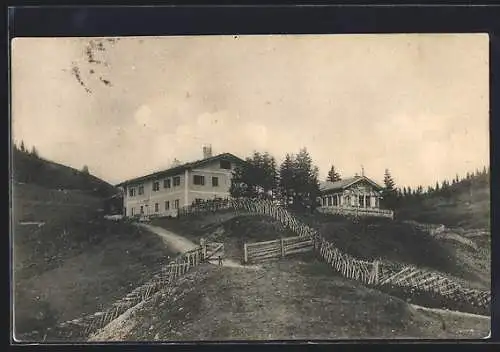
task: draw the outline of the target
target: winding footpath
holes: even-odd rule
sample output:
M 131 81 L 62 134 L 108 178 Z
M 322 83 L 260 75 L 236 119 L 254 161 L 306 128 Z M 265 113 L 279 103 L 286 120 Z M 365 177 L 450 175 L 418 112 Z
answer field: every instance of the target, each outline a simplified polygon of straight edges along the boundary
M 160 227 L 142 223 L 136 225 L 144 228 L 153 233 L 161 237 L 167 247 L 172 249 L 175 252 L 185 252 L 193 249 L 199 246 L 198 245 L 186 238 Z M 230 259 L 223 259 L 223 266 L 230 267 L 250 269 L 261 269 L 261 267 L 257 265 L 242 265 Z M 209 262 L 215 265 L 218 261 L 214 260 Z

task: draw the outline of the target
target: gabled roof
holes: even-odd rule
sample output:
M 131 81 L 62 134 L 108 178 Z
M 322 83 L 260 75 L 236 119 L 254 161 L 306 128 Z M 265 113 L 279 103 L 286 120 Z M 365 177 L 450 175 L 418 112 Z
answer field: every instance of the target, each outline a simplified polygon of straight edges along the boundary
M 320 191 L 324 192 L 327 191 L 331 191 L 342 190 L 346 189 L 355 184 L 361 181 L 369 182 L 376 189 L 380 190 L 383 188 L 375 182 L 364 176 L 355 176 L 349 178 L 343 179 L 339 181 L 334 182 L 326 181 L 320 183 Z
M 115 186 L 118 187 L 126 185 L 132 183 L 136 183 L 144 181 L 148 179 L 152 179 L 175 175 L 181 173 L 187 169 L 192 169 L 217 160 L 225 160 L 244 163 L 244 160 L 230 153 L 224 153 L 211 157 L 191 162 L 186 163 L 164 170 L 153 173 L 143 176 L 138 177 L 124 181 Z

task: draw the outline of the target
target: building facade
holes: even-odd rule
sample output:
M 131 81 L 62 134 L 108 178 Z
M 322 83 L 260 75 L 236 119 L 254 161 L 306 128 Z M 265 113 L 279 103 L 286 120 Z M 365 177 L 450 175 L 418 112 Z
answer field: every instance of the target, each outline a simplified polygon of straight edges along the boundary
M 326 213 L 350 215 L 355 215 L 380 216 L 393 218 L 393 210 L 380 209 L 380 201 L 382 197 L 382 190 L 384 189 L 375 182 L 364 176 L 356 176 L 335 182 L 324 182 L 320 184 L 320 191 L 321 191 L 319 211 Z
M 123 201 L 123 215 L 127 217 L 142 216 L 177 216 L 178 209 L 200 201 L 218 198 L 228 198 L 233 170 L 245 161 L 229 153 L 220 154 L 215 156 L 211 156 L 211 150 L 204 147 L 204 159 L 176 166 L 169 169 L 123 182 L 116 186 L 122 188 L 124 196 Z

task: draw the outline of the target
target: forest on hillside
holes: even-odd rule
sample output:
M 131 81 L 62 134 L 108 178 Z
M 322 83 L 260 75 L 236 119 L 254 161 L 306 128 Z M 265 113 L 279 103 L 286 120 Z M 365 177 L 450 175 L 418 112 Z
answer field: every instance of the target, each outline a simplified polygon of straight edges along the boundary
M 232 181 L 230 193 L 234 197 L 252 197 L 267 198 L 280 201 L 298 209 L 309 208 L 313 209 L 318 206 L 316 199 L 319 195 L 319 170 L 306 148 L 301 148 L 298 153 L 287 153 L 283 162 L 279 164 L 274 156 L 267 152 L 256 152 L 245 158 L 246 164 L 235 170 Z M 449 209 L 450 205 L 458 203 L 462 206 L 489 201 L 490 168 L 485 166 L 482 170 L 477 169 L 461 176 L 457 175 L 450 180 L 446 179 L 432 185 L 413 187 L 402 185 L 397 185 L 388 167 L 383 176 L 382 207 L 392 209 L 404 218 L 417 214 L 421 209 L 429 212 L 441 210 L 441 206 L 446 203 Z M 341 173 L 333 164 L 328 173 L 326 181 L 336 182 L 342 179 Z M 485 212 L 482 206 L 480 214 L 468 214 L 472 216 L 489 217 L 489 212 Z M 467 211 L 463 209 L 455 213 L 461 214 Z
M 88 167 L 84 164 L 81 170 L 77 170 L 73 168 L 50 161 L 40 156 L 37 147 L 27 148 L 22 140 L 19 145 L 12 143 L 11 153 L 12 161 L 11 176 L 14 182 L 35 184 L 50 189 L 62 189 L 83 191 L 96 196 L 103 197 L 110 197 L 116 195 L 118 191 L 114 186 L 90 174 Z

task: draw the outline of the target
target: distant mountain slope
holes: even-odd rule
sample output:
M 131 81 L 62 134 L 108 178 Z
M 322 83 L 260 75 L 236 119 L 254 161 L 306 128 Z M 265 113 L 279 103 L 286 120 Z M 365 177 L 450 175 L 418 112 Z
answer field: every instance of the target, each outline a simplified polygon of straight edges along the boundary
M 118 192 L 116 188 L 110 184 L 94 176 L 64 165 L 56 163 L 17 149 L 13 149 L 12 160 L 13 161 L 12 174 L 13 179 L 18 182 L 34 184 L 49 189 L 56 189 L 77 190 L 86 192 L 95 196 L 105 198 L 110 197 Z
M 396 211 L 396 216 L 401 219 L 410 219 L 426 223 L 430 223 L 443 224 L 449 227 L 478 228 L 490 229 L 490 172 L 477 175 L 450 185 L 445 189 L 441 189 L 433 192 L 422 197 L 406 199 L 400 203 L 399 207 Z

